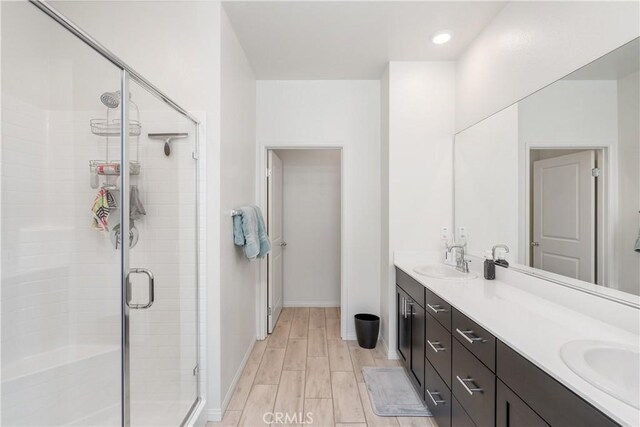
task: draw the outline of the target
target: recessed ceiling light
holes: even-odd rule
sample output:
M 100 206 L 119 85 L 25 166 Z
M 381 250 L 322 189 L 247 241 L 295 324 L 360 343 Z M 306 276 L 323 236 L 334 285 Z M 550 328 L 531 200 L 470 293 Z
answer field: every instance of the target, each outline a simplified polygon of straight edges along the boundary
M 449 31 L 440 31 L 435 34 L 434 34 L 432 38 L 432 42 L 435 44 L 443 44 L 449 42 L 452 37 L 452 33 Z

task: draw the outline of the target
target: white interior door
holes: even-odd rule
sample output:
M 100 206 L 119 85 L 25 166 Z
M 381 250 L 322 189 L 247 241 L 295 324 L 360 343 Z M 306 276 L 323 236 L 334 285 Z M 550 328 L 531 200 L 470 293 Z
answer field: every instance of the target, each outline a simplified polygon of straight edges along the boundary
M 595 152 L 591 150 L 533 162 L 533 238 L 531 243 L 533 250 L 533 266 L 544 270 L 595 283 L 595 258 L 596 216 L 595 179 L 592 175 L 592 170 L 595 166 Z
M 268 153 L 268 166 L 269 170 L 268 179 L 268 233 L 271 239 L 272 247 L 271 253 L 268 256 L 268 332 L 272 333 L 282 308 L 283 300 L 283 249 L 286 245 L 283 239 L 283 196 L 283 174 L 282 161 L 271 149 Z

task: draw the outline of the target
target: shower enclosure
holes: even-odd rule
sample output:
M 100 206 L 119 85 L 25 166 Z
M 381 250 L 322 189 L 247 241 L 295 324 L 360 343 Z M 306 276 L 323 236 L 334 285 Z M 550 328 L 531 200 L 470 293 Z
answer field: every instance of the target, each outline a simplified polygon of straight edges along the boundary
M 1 195 L 1 349 L 1 425 L 14 426 L 88 425 L 93 426 L 184 425 L 199 403 L 198 256 L 198 121 L 146 80 L 45 3 L 35 2 L 2 2 Z

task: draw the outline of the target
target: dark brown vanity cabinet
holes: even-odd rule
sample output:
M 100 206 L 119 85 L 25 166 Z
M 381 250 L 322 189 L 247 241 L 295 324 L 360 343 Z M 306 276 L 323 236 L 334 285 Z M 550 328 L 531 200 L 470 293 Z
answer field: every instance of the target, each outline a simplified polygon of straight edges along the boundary
M 425 366 L 424 361 L 425 353 L 425 319 L 424 296 L 425 288 L 400 270 L 397 270 L 396 280 L 397 328 L 398 345 L 397 350 L 405 367 L 409 371 L 410 377 L 420 396 L 424 400 L 424 384 Z
M 415 386 L 427 405 L 439 427 L 598 427 L 611 427 L 619 425 L 495 337 L 484 328 L 429 289 L 427 289 L 400 269 L 396 269 L 398 332 L 398 352 Z M 418 359 L 422 358 L 422 368 Z
M 400 287 L 396 287 L 397 317 L 397 351 L 403 364 L 408 368 L 410 364 L 411 356 L 411 322 L 407 315 L 407 306 L 409 303 L 410 299 L 406 293 Z
M 496 427 L 548 427 L 549 425 L 500 380 L 497 381 L 496 406 Z

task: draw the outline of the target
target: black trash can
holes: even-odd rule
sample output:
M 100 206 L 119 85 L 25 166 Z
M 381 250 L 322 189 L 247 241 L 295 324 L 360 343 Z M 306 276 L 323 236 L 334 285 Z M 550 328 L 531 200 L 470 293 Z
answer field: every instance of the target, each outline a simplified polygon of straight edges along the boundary
M 375 348 L 378 339 L 380 319 L 378 316 L 371 314 L 361 313 L 355 315 L 355 327 L 358 343 L 362 348 L 371 349 Z

